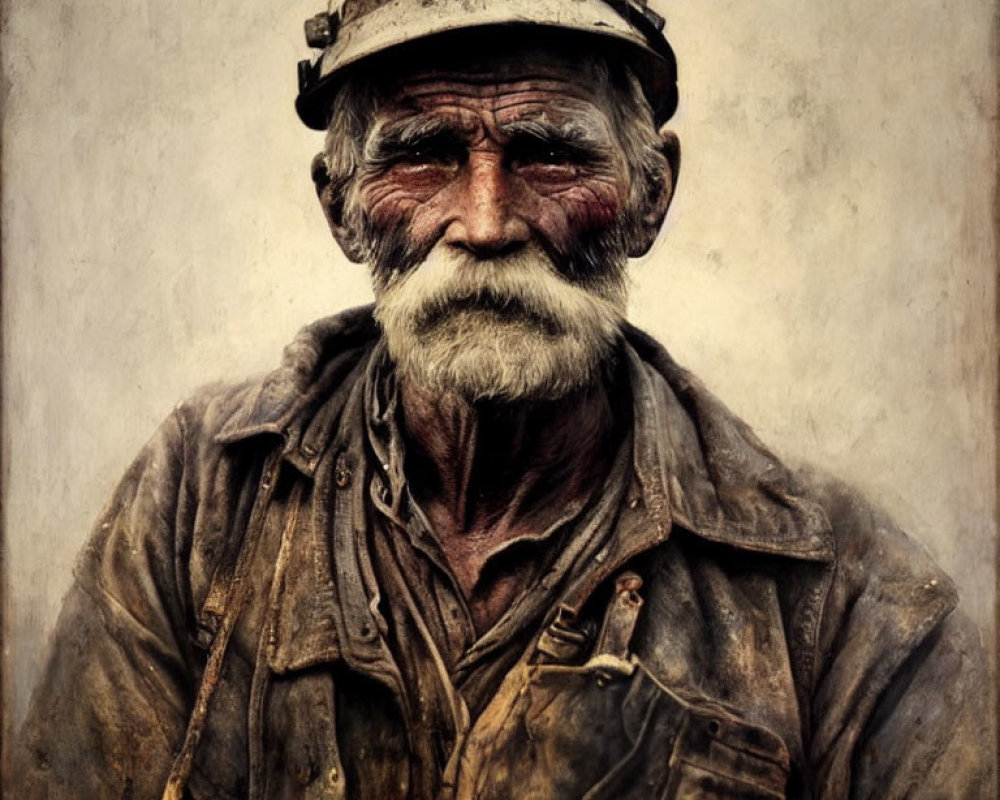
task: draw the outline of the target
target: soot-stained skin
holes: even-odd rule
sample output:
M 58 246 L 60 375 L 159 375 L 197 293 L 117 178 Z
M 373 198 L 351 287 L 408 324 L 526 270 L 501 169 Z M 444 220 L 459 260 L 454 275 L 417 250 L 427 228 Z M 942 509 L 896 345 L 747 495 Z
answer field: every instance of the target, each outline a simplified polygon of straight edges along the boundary
M 405 229 L 414 248 L 425 251 L 440 241 L 484 258 L 510 252 L 534 239 L 549 251 L 567 252 L 575 241 L 612 223 L 622 212 L 628 193 L 628 173 L 624 153 L 617 139 L 610 114 L 610 100 L 596 80 L 564 63 L 532 63 L 530 72 L 510 64 L 471 74 L 430 69 L 389 87 L 367 141 L 359 177 L 360 199 L 375 229 Z

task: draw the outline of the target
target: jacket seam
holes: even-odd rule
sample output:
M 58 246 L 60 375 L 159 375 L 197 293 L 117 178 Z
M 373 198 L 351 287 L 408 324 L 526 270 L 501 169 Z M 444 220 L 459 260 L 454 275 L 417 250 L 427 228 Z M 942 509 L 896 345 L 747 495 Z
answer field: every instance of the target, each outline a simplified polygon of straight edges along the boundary
M 109 624 L 106 612 L 119 611 L 129 618 L 142 630 L 158 641 L 159 637 L 136 617 L 131 611 L 103 586 L 96 584 L 98 593 L 81 581 L 77 581 L 76 585 L 83 593 L 98 609 L 102 628 L 120 646 L 121 642 L 112 625 Z M 143 670 L 136 670 L 142 683 L 150 693 L 150 697 L 163 697 L 162 691 L 151 683 Z M 153 710 L 153 714 L 164 737 L 168 741 L 172 740 L 173 731 L 165 723 L 160 714 Z M 177 712 L 178 720 L 181 725 L 186 722 L 188 711 L 183 705 L 170 703 L 171 707 Z
M 836 537 L 831 535 L 833 554 L 833 560 L 829 564 L 822 579 L 826 584 L 814 616 L 810 634 L 811 644 L 810 648 L 811 654 L 807 679 L 808 693 L 808 702 L 803 732 L 809 741 L 803 741 L 803 750 L 806 757 L 804 768 L 807 773 L 807 783 L 812 781 L 812 764 L 809 755 L 812 751 L 814 734 L 814 709 L 820 645 L 820 633 L 827 615 L 835 576 L 842 566 Z
M 174 506 L 175 512 L 172 530 L 171 550 L 174 555 L 172 582 L 177 596 L 181 599 L 183 606 L 181 610 L 184 622 L 193 626 L 192 632 L 188 634 L 188 646 L 194 641 L 192 634 L 197 628 L 197 621 L 192 592 L 190 569 L 187 570 L 186 579 L 182 582 L 181 571 L 181 554 L 179 550 L 177 516 L 176 512 L 182 490 L 189 474 L 189 430 L 182 413 L 182 406 L 177 406 L 172 413 L 177 425 L 180 442 L 180 454 L 176 459 L 179 470 L 177 478 L 177 496 Z M 187 545 L 190 550 L 194 549 L 193 531 L 190 531 Z M 186 583 L 186 591 L 182 591 L 183 583 Z

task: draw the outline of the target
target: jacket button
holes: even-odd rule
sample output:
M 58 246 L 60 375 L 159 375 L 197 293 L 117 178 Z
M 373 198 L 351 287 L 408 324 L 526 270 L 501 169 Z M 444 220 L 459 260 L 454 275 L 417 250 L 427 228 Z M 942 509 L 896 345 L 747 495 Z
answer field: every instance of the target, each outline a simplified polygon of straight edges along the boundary
M 334 766 L 330 768 L 327 774 L 327 779 L 328 783 L 333 784 L 337 783 L 339 779 L 339 772 L 338 767 Z
M 336 485 L 340 488 L 346 488 L 350 483 L 352 477 L 351 472 L 347 467 L 340 466 L 335 469 L 335 479 Z
M 291 767 L 291 772 L 294 779 L 300 786 L 307 786 L 314 780 L 318 771 L 310 764 L 304 764 Z

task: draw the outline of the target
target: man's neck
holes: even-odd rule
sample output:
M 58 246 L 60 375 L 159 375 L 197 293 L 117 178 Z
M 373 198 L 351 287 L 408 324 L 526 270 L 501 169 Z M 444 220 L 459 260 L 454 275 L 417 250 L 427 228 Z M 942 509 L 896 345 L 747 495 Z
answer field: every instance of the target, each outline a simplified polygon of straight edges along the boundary
M 517 537 L 543 533 L 575 502 L 585 500 L 605 475 L 615 450 L 616 415 L 602 383 L 557 401 L 471 404 L 456 395 L 432 395 L 405 379 L 401 387 L 408 480 L 467 596 L 472 593 L 488 554 Z

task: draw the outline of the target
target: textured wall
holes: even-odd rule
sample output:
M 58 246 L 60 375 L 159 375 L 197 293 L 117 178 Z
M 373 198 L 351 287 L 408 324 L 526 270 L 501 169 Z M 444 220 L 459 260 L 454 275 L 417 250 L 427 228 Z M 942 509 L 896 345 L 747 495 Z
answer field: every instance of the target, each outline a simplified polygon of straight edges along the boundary
M 961 584 L 965 605 L 991 637 L 995 557 L 995 247 L 992 215 L 995 125 L 993 3 L 986 0 L 754 0 L 675 0 L 666 11 L 681 66 L 683 103 L 675 124 L 685 150 L 680 187 L 667 229 L 649 260 L 635 268 L 634 319 L 659 337 L 783 455 L 810 459 L 860 484 L 929 547 Z M 312 197 L 307 167 L 321 137 L 298 126 L 292 110 L 295 61 L 304 54 L 300 22 L 323 2 L 36 1 L 8 4 L 2 43 L 6 102 L 3 132 L 4 528 L 6 539 L 5 674 L 10 722 L 21 717 L 76 552 L 119 474 L 173 403 L 204 381 L 242 376 L 277 363 L 282 346 L 302 323 L 368 298 L 365 273 L 339 258 Z

